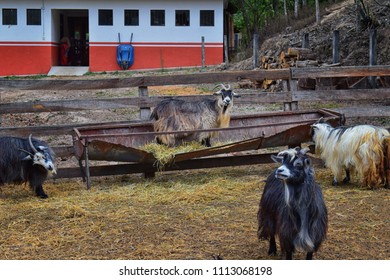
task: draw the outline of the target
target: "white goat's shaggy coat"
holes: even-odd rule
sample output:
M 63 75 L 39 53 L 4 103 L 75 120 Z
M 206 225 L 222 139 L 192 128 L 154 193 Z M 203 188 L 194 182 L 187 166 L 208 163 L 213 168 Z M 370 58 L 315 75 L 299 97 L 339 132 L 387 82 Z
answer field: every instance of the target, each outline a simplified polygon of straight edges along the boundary
M 381 183 L 385 183 L 383 139 L 390 134 L 386 129 L 370 125 L 359 125 L 348 127 L 343 127 L 333 128 L 330 124 L 323 122 L 318 122 L 312 125 L 313 131 L 313 140 L 316 146 L 316 153 L 320 155 L 325 162 L 326 166 L 330 168 L 334 176 L 333 185 L 341 181 L 344 169 L 347 175 L 344 181 L 349 181 L 349 173 L 356 173 L 363 180 L 363 184 L 372 188 L 376 187 Z

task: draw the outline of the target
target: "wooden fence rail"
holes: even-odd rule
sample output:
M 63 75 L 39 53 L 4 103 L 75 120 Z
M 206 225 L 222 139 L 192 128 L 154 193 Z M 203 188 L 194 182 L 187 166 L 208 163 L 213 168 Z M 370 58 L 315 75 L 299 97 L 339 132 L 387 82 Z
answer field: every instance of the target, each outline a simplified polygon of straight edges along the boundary
M 378 100 L 383 101 L 384 105 L 389 106 L 390 96 L 390 88 L 364 89 L 322 90 L 302 90 L 297 87 L 298 80 L 307 78 L 318 79 L 377 76 L 382 77 L 390 77 L 390 65 L 386 66 L 378 66 L 294 68 L 287 69 L 215 72 L 207 73 L 203 72 L 190 74 L 146 76 L 140 77 L 110 78 L 104 79 L 91 77 L 87 79 L 59 79 L 53 78 L 31 79 L 0 79 L 0 93 L 11 90 L 41 90 L 48 91 L 75 90 L 98 90 L 114 88 L 122 88 L 139 87 L 139 97 L 117 98 L 101 98 L 54 100 L 59 95 L 53 95 L 53 100 L 37 100 L 24 102 L 0 103 L 0 116 L 8 114 L 60 112 L 91 110 L 121 109 L 131 107 L 139 107 L 141 120 L 148 118 L 149 109 L 168 96 L 148 96 L 148 87 L 152 86 L 233 83 L 246 79 L 253 80 L 284 80 L 284 92 L 265 92 L 258 90 L 246 90 L 242 97 L 234 100 L 236 105 L 252 104 L 283 103 L 285 110 L 297 108 L 299 102 L 356 101 L 360 100 L 369 101 Z M 74 127 L 80 127 L 99 124 L 83 123 L 52 126 L 0 127 L 0 136 L 7 135 L 26 136 L 32 134 L 38 137 L 47 136 L 72 135 Z M 68 144 L 53 148 L 59 157 L 68 157 L 73 155 L 73 149 L 71 139 Z M 198 96 L 177 96 L 187 100 L 196 100 L 206 95 Z M 377 111 L 366 116 L 383 116 L 383 112 Z M 70 170 L 69 176 L 74 176 L 74 170 Z M 62 170 L 63 176 L 66 177 L 66 170 Z M 138 123 L 140 120 L 133 120 Z
M 281 69 L 276 71 L 263 70 L 243 71 L 200 73 L 173 75 L 164 75 L 152 76 L 119 78 L 97 79 L 80 80 L 50 79 L 0 79 L 0 88 L 9 89 L 38 90 L 78 90 L 101 89 L 117 88 L 140 87 L 154 86 L 175 85 L 200 84 L 208 84 L 226 82 L 237 82 L 243 79 L 253 79 L 257 80 L 266 79 L 278 80 L 279 79 L 286 80 L 290 79 L 291 75 L 289 69 Z

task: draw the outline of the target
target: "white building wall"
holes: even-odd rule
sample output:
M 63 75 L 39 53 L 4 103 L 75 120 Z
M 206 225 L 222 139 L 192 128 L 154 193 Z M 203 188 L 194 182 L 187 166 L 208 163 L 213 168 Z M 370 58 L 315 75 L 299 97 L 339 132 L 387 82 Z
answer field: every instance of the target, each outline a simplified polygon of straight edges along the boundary
M 23 0 L 19 1 L 15 0 L 0 0 L 0 41 L 16 42 L 23 41 L 31 42 L 42 41 L 50 41 L 50 36 L 46 36 L 50 29 L 50 25 L 45 26 L 46 22 L 42 16 L 42 26 L 26 26 L 26 8 L 37 9 L 42 8 L 42 1 L 36 0 Z M 2 25 L 2 8 L 8 8 L 17 9 L 17 25 Z M 45 18 L 49 18 L 47 11 L 43 11 Z
M 0 0 L 0 8 L 17 8 L 18 24 L 14 26 L 5 26 L 1 24 L 2 20 L 0 12 L 0 41 L 8 41 L 12 42 L 25 41 L 58 42 L 59 33 L 58 22 L 59 20 L 57 12 L 52 12 L 52 9 L 89 9 L 89 27 L 90 41 L 100 43 L 117 43 L 119 31 L 124 41 L 129 40 L 131 32 L 133 35 L 133 42 L 195 42 L 199 43 L 203 35 L 208 43 L 219 43 L 223 42 L 223 0 L 137 0 L 133 1 L 127 0 L 57 0 Z M 42 26 L 26 26 L 26 8 L 42 8 Z M 211 27 L 203 27 L 199 26 L 199 10 L 215 10 L 215 26 Z M 114 21 L 113 26 L 98 26 L 98 9 L 113 9 Z M 124 9 L 138 9 L 140 14 L 140 19 L 139 26 L 124 26 Z M 150 26 L 150 9 L 161 9 L 165 10 L 165 26 Z M 190 10 L 190 26 L 175 26 L 175 10 Z

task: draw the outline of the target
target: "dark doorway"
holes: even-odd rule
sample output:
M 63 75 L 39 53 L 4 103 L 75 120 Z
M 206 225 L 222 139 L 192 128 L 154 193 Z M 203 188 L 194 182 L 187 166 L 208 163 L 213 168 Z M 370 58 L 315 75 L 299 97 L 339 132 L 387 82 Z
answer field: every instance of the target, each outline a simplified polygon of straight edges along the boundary
M 59 42 L 59 65 L 64 66 L 89 66 L 89 11 L 85 9 L 60 9 L 56 10 L 52 10 L 53 21 L 55 22 L 54 27 L 58 32 L 56 37 Z
M 89 38 L 88 17 L 68 16 L 68 30 L 70 38 L 70 45 L 71 45 L 69 53 L 69 62 L 71 66 L 89 66 Z

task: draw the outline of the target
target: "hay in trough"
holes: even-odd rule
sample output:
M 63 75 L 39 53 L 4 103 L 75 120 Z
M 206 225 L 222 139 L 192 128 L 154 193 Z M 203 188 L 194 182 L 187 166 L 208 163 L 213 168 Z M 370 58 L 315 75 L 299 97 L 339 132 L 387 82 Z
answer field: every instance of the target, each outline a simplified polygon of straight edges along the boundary
M 174 147 L 168 147 L 168 146 L 155 143 L 149 143 L 140 147 L 140 149 L 153 154 L 157 160 L 156 160 L 155 164 L 159 170 L 163 170 L 164 166 L 168 165 L 172 163 L 176 154 L 190 152 L 206 148 L 198 142 L 193 141 L 191 142 L 185 142 L 181 145 Z

